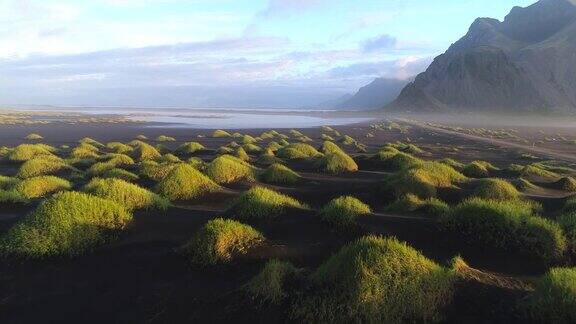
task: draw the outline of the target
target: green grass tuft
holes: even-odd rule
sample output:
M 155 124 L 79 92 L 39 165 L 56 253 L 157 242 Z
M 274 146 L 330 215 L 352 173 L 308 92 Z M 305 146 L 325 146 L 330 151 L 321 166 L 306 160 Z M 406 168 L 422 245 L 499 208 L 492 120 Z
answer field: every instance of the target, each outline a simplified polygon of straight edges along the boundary
M 53 193 L 61 191 L 70 190 L 72 186 L 70 182 L 64 179 L 53 176 L 40 176 L 36 177 L 28 178 L 18 183 L 13 189 L 20 193 L 23 198 L 29 199 L 40 198 Z
M 576 323 L 576 268 L 552 268 L 538 281 L 534 293 L 530 296 L 525 305 L 529 317 L 537 322 L 546 323 Z
M 277 184 L 287 184 L 289 185 L 297 183 L 301 178 L 298 173 L 295 172 L 289 168 L 281 164 L 275 163 L 268 167 L 261 175 L 260 180 L 266 183 Z
M 481 179 L 478 184 L 474 191 L 473 195 L 478 198 L 496 200 L 514 200 L 520 198 L 521 194 L 513 185 L 505 180 L 501 179 L 490 178 L 488 179 Z
M 319 168 L 325 172 L 336 174 L 356 172 L 358 171 L 358 166 L 352 157 L 343 152 L 335 152 L 333 153 L 329 153 L 324 156 L 318 160 L 317 165 Z
M 114 202 L 86 194 L 75 192 L 65 192 L 56 195 L 42 202 L 37 209 L 13 227 L 9 231 L 2 239 L 0 250 L 4 254 L 32 258 L 40 258 L 60 255 L 65 256 L 73 256 L 81 254 L 109 240 L 115 232 L 122 229 L 132 221 L 132 215 L 125 208 Z
M 166 210 L 170 205 L 169 201 L 145 189 L 133 184 L 120 179 L 112 178 L 105 179 L 99 178 L 95 178 L 86 185 L 84 186 L 83 191 L 96 196 L 113 201 L 121 205 L 130 210 L 143 209 L 155 209 Z
M 186 154 L 193 154 L 206 150 L 206 148 L 201 144 L 197 142 L 188 142 L 181 145 L 181 146 L 177 148 L 177 152 L 179 153 Z
M 191 166 L 186 164 L 182 164 L 175 167 L 169 173 L 156 187 L 156 192 L 172 201 L 185 200 L 196 200 L 209 193 L 219 190 L 219 186 L 206 176 Z
M 43 155 L 31 159 L 25 162 L 20 168 L 17 174 L 18 178 L 29 178 L 38 176 L 45 175 L 55 174 L 61 171 L 66 170 L 73 169 L 68 164 L 61 159 L 55 156 L 51 155 Z
M 450 211 L 450 207 L 444 202 L 436 198 L 421 199 L 417 196 L 412 194 L 406 194 L 393 203 L 387 207 L 387 211 L 392 212 L 402 213 L 406 212 L 410 213 L 414 212 L 418 212 L 435 217 L 439 217 L 444 215 Z
M 235 199 L 231 206 L 226 210 L 226 214 L 238 219 L 251 220 L 263 220 L 276 218 L 285 212 L 288 208 L 301 209 L 307 209 L 308 207 L 295 199 L 269 189 L 262 187 L 254 187 Z
M 278 150 L 277 156 L 281 158 L 292 159 L 300 159 L 315 158 L 323 155 L 312 146 L 308 144 L 302 143 L 294 143 L 283 147 Z
M 56 151 L 56 149 L 50 146 L 43 144 L 21 144 L 14 148 L 7 156 L 10 161 L 19 162 L 24 162 L 36 157 L 41 156 L 52 156 Z
M 223 130 L 215 130 L 212 135 L 212 137 L 217 138 L 226 138 L 231 137 L 233 136 L 229 133 Z
M 252 166 L 248 163 L 230 155 L 223 155 L 218 157 L 208 164 L 205 171 L 206 175 L 219 184 L 227 184 L 236 182 L 241 180 L 254 181 L 257 176 L 257 169 Z
M 344 230 L 351 228 L 356 224 L 356 218 L 362 216 L 371 214 L 371 210 L 369 206 L 365 204 L 356 198 L 348 196 L 344 196 L 332 200 L 320 210 L 319 215 L 322 220 L 331 226 L 337 229 Z
M 249 282 L 246 288 L 247 292 L 255 299 L 261 301 L 275 304 L 279 303 L 287 296 L 284 285 L 289 278 L 297 275 L 300 271 L 289 262 L 273 259 L 268 261 L 261 272 Z
M 156 141 L 161 142 L 173 142 L 177 140 L 173 137 L 168 136 L 164 135 L 161 135 L 156 138 Z
M 249 226 L 233 220 L 218 218 L 208 222 L 180 249 L 182 253 L 193 264 L 201 266 L 208 266 L 217 264 L 230 262 L 234 256 L 245 254 L 251 248 L 263 241 L 264 237 L 261 233 Z

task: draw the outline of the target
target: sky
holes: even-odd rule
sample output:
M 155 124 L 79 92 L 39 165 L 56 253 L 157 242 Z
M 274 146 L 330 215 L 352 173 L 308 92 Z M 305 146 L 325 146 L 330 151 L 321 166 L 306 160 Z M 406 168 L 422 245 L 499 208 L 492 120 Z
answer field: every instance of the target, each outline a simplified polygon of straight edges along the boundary
M 425 70 L 431 61 L 467 32 L 469 25 L 478 17 L 490 17 L 502 20 L 513 6 L 528 6 L 536 0 L 242 0 L 0 0 L 0 105 L 56 105 L 169 107 L 241 107 L 294 108 L 310 106 L 351 93 L 378 77 L 408 79 Z

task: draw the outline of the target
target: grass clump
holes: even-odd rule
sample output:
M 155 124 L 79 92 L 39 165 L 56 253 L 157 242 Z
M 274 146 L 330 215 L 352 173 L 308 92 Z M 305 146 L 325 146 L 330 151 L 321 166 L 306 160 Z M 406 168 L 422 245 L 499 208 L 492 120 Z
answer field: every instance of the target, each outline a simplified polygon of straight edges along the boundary
M 94 158 L 94 159 L 99 157 L 99 148 L 89 143 L 81 143 L 73 149 L 72 150 L 70 154 L 70 158 L 75 159 L 83 159 Z
M 525 305 L 525 308 L 530 318 L 538 322 L 547 323 L 572 323 L 576 322 L 576 268 L 551 268 L 543 277 L 539 279 L 534 292 L 529 298 Z
M 236 199 L 230 207 L 226 210 L 226 214 L 239 219 L 252 220 L 263 220 L 275 218 L 284 213 L 288 208 L 303 209 L 309 208 L 306 205 L 301 203 L 295 199 L 269 189 L 262 187 L 254 187 L 246 192 Z
M 574 178 L 570 177 L 563 177 L 557 181 L 553 184 L 554 188 L 565 191 L 572 192 L 576 192 L 576 181 Z
M 315 158 L 323 155 L 312 146 L 308 144 L 302 143 L 294 143 L 283 147 L 278 150 L 277 156 L 281 158 L 292 159 L 300 159 Z
M 129 171 L 122 169 L 118 168 L 114 168 L 109 170 L 108 170 L 101 174 L 100 177 L 105 179 L 114 178 L 119 179 L 130 182 L 135 182 L 139 180 L 140 178 L 139 176 Z
M 55 156 L 51 155 L 42 155 L 29 160 L 24 163 L 19 169 L 17 176 L 20 178 L 29 178 L 44 175 L 54 174 L 59 172 L 63 170 L 72 169 L 68 164 L 61 159 Z
M 256 139 L 250 135 L 247 134 L 242 136 L 242 143 L 245 144 L 252 144 L 257 142 L 257 139 Z
M 81 254 L 109 240 L 115 232 L 122 229 L 132 221 L 132 215 L 125 208 L 114 202 L 86 194 L 75 192 L 65 192 L 56 195 L 42 202 L 37 209 L 9 230 L 0 243 L 0 249 L 3 254 L 34 258 L 40 258 L 60 255 L 65 256 L 73 256 Z
M 257 145 L 253 144 L 245 144 L 241 147 L 243 148 L 245 152 L 253 154 L 262 152 L 262 148 Z
M 8 153 L 7 157 L 10 161 L 19 162 L 24 162 L 32 159 L 39 156 L 53 156 L 56 151 L 56 149 L 50 146 L 43 144 L 21 144 L 16 147 L 10 152 Z
M 407 194 L 413 194 L 421 198 L 428 198 L 435 197 L 437 193 L 437 188 L 447 188 L 452 187 L 454 183 L 463 181 L 467 178 L 452 168 L 444 164 L 430 161 L 421 161 L 409 167 L 405 168 L 399 172 L 389 177 L 384 185 L 385 189 L 394 193 L 397 197 L 401 197 Z
M 325 154 L 336 153 L 345 153 L 338 145 L 331 141 L 324 141 L 319 151 Z
M 559 175 L 553 172 L 547 170 L 541 167 L 541 165 L 535 164 L 531 165 L 527 165 L 520 171 L 520 175 L 524 177 L 528 177 L 530 176 L 542 178 L 547 179 L 555 179 L 559 178 Z
M 462 173 L 468 177 L 475 178 L 485 178 L 490 176 L 490 171 L 495 169 L 488 162 L 480 161 L 473 161 L 465 166 L 462 170 Z
M 170 172 L 173 169 L 180 164 L 168 163 L 163 163 L 161 164 L 154 161 L 147 160 L 140 163 L 139 170 L 140 175 L 146 178 L 150 179 L 154 181 L 160 181 L 166 177 Z
M 246 162 L 250 160 L 250 158 L 246 151 L 243 147 L 237 147 L 234 151 L 234 156 L 242 161 Z
M 5 204 L 3 203 L 16 204 L 25 204 L 29 202 L 29 200 L 23 197 L 21 193 L 15 190 L 8 190 L 0 189 L 0 203 Z
M 201 144 L 197 142 L 187 142 L 178 147 L 176 151 L 183 154 L 193 154 L 206 150 L 206 148 Z
M 348 135 L 344 135 L 340 140 L 341 143 L 345 145 L 353 145 L 357 143 L 357 141 L 355 139 Z
M 334 228 L 344 230 L 351 228 L 356 224 L 356 218 L 362 216 L 371 214 L 371 208 L 356 198 L 349 196 L 344 196 L 332 200 L 320 210 L 319 215 L 322 220 Z
M 156 139 L 156 141 L 161 142 L 173 142 L 177 140 L 173 137 L 164 135 L 159 135 Z
M 134 148 L 130 146 L 123 143 L 117 142 L 111 142 L 106 145 L 106 148 L 115 153 L 120 154 L 130 154 L 134 149 Z
M 397 171 L 409 168 L 417 165 L 423 162 L 419 159 L 411 155 L 406 153 L 400 152 L 394 149 L 395 150 L 383 150 L 379 151 L 375 157 L 378 161 L 382 162 L 382 168 L 393 171 Z
M 185 164 L 180 164 L 173 168 L 169 173 L 156 187 L 156 192 L 172 201 L 185 200 L 196 200 L 207 194 L 218 190 L 219 186 L 206 176 L 192 166 Z
M 329 173 L 336 174 L 344 173 L 349 172 L 358 172 L 358 166 L 352 157 L 343 152 L 336 152 L 334 153 L 329 153 L 322 157 L 317 163 L 318 167 L 322 170 Z
M 425 322 L 439 321 L 442 317 L 443 308 L 451 301 L 454 290 L 455 276 L 453 272 L 436 264 L 411 247 L 393 238 L 385 238 L 368 236 L 351 243 L 344 247 L 337 253 L 331 257 L 312 274 L 311 279 L 319 287 L 312 291 L 312 296 L 305 298 L 295 306 L 294 315 L 302 321 L 324 323 L 341 322 L 390 323 Z
M 40 198 L 53 193 L 61 191 L 69 190 L 72 186 L 70 182 L 64 179 L 53 176 L 39 176 L 26 179 L 18 183 L 14 188 L 23 198 L 29 199 Z
M 273 259 L 268 261 L 261 272 L 249 282 L 246 288 L 247 292 L 255 299 L 265 302 L 276 304 L 282 301 L 287 295 L 285 291 L 285 282 L 299 273 L 298 269 L 288 261 L 284 261 Z
M 27 140 L 32 140 L 30 141 L 38 140 L 42 140 L 43 138 L 44 137 L 36 133 L 32 133 L 28 134 L 25 138 Z
M 481 179 L 478 184 L 473 194 L 476 197 L 484 199 L 501 200 L 514 200 L 520 198 L 520 192 L 510 183 L 505 180 L 501 179 L 490 178 L 488 179 Z
M 529 181 L 523 178 L 519 178 L 512 181 L 513 185 L 519 190 L 521 191 L 525 191 L 538 188 L 537 187 L 537 186 Z
M 87 193 L 116 202 L 121 205 L 130 210 L 143 209 L 155 209 L 166 210 L 170 205 L 168 201 L 158 195 L 136 185 L 120 179 L 112 178 L 105 179 L 99 178 L 95 178 L 88 183 L 83 189 Z
M 287 167 L 281 164 L 276 163 L 269 166 L 260 176 L 260 180 L 266 183 L 277 184 L 286 184 L 290 185 L 298 182 L 301 178 L 299 174 Z
M 393 203 L 387 207 L 387 211 L 392 212 L 397 212 L 401 213 L 408 212 L 419 212 L 436 217 L 439 217 L 444 215 L 450 211 L 450 207 L 444 202 L 436 198 L 432 198 L 422 199 L 415 195 L 411 194 L 406 194 Z
M 20 179 L 13 177 L 11 177 L 0 175 L 0 190 L 5 190 L 13 188 L 15 185 L 21 181 Z
M 133 144 L 135 144 L 135 148 L 133 152 L 132 157 L 136 159 L 137 161 L 154 160 L 159 158 L 162 156 L 160 152 L 154 147 L 151 145 L 144 142 L 138 141 L 137 141 Z
M 560 226 L 556 223 L 535 215 L 534 211 L 535 207 L 534 203 L 520 200 L 502 201 L 475 198 L 464 201 L 452 209 L 447 217 L 446 222 L 447 228 L 454 233 L 466 238 L 472 243 L 485 247 L 505 250 L 535 255 L 545 262 L 552 262 L 562 258 L 567 246 L 566 239 Z
M 445 164 L 461 172 L 464 168 L 465 166 L 466 165 L 462 163 L 450 158 L 446 158 L 439 161 L 438 162 Z
M 85 137 L 78 141 L 79 144 L 85 144 L 97 147 L 105 147 L 104 144 L 101 143 L 91 138 L 87 137 Z
M 205 171 L 206 175 L 219 184 L 228 184 L 242 180 L 253 181 L 256 179 L 257 170 L 248 163 L 230 155 L 223 155 L 218 157 L 208 164 Z
M 207 222 L 180 250 L 189 260 L 193 264 L 201 266 L 206 266 L 229 262 L 235 256 L 244 254 L 251 248 L 263 241 L 264 237 L 261 233 L 249 226 L 233 220 L 218 218 Z
M 212 135 L 213 138 L 226 138 L 231 137 L 233 136 L 229 133 L 223 130 L 215 130 Z

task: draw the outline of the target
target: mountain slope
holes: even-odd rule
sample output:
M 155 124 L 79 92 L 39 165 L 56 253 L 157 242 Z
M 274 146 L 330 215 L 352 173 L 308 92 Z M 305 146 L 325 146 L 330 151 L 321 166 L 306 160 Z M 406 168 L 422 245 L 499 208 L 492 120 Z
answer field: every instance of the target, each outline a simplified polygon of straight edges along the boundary
M 514 7 L 503 22 L 494 19 L 480 18 L 473 23 L 465 36 L 455 43 L 443 54 L 436 58 L 426 71 L 418 76 L 415 81 L 404 88 L 399 96 L 387 109 L 401 111 L 427 111 L 450 110 L 478 111 L 487 110 L 559 110 L 576 112 L 576 0 L 542 0 L 526 8 Z
M 376 109 L 391 103 L 399 95 L 401 91 L 408 83 L 408 81 L 393 79 L 377 78 L 369 84 L 359 89 L 359 90 L 355 95 L 343 102 L 337 105 L 336 108 L 341 109 L 363 110 L 372 109 Z

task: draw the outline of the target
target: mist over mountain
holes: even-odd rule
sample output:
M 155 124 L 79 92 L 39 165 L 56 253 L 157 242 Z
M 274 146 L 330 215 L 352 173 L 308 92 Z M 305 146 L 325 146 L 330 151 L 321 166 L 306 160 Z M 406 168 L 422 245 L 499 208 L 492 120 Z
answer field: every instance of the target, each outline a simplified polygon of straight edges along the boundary
M 338 109 L 361 110 L 377 109 L 390 103 L 396 99 L 402 90 L 409 82 L 409 81 L 397 79 L 377 78 L 369 84 L 359 89 L 357 93 L 346 100 L 341 102 L 334 107 Z
M 514 7 L 502 22 L 489 18 L 479 18 L 471 26 L 467 34 L 455 43 L 443 54 L 437 57 L 426 71 L 417 76 L 415 80 L 404 88 L 399 96 L 387 109 L 398 111 L 434 111 L 451 110 L 482 111 L 567 111 L 576 112 L 576 0 L 542 0 L 526 8 Z

